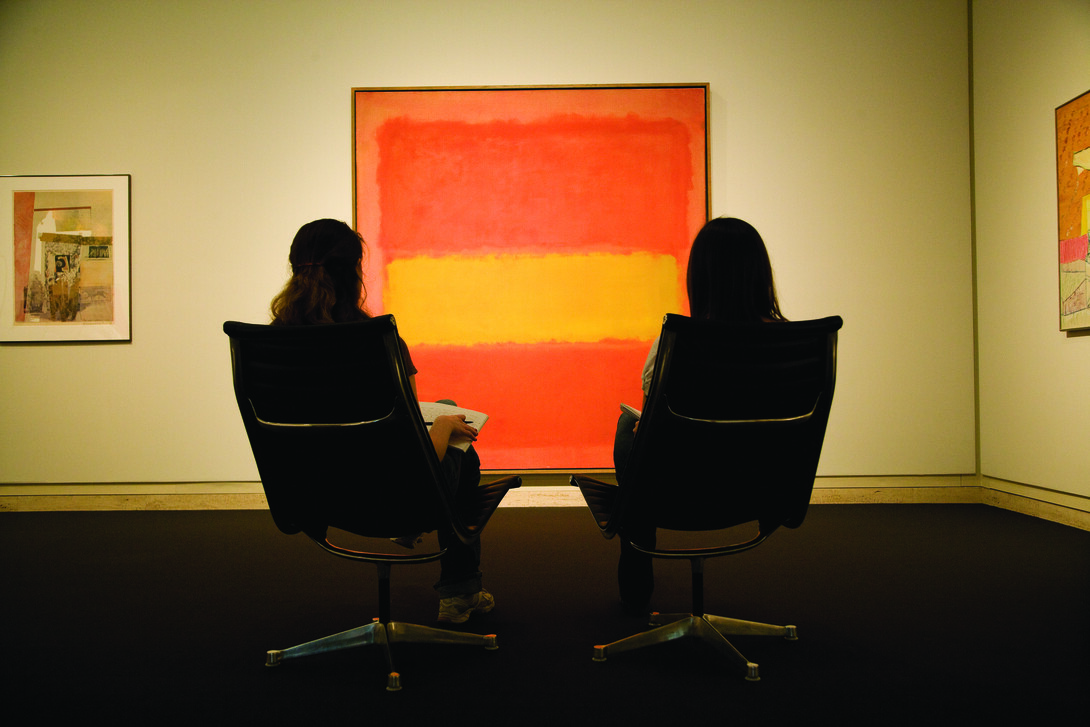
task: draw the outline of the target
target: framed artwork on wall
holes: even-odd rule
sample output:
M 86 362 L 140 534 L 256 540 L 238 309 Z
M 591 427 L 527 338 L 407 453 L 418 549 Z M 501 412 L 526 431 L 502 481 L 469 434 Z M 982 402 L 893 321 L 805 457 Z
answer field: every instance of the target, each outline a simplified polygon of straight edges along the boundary
M 130 175 L 78 175 L 74 176 L 0 176 L 0 230 L 4 248 L 0 257 L 0 342 L 131 341 L 130 314 Z
M 1088 219 L 1090 215 L 1090 90 L 1056 109 L 1056 150 L 1057 158 L 1060 331 L 1090 329 L 1090 252 L 1088 248 Z
M 492 416 L 478 448 L 486 468 L 499 470 L 611 468 L 613 436 L 620 403 L 641 404 L 640 371 L 666 312 L 686 313 L 685 274 L 689 245 L 708 215 L 707 84 L 454 88 L 353 88 L 354 223 L 368 245 L 365 275 L 368 308 L 373 314 L 393 313 L 420 372 L 417 378 L 421 400 L 448 398 Z

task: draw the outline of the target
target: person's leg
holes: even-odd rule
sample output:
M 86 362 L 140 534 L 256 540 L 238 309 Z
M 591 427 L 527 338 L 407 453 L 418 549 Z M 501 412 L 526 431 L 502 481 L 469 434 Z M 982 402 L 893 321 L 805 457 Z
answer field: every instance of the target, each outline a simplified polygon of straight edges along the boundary
M 481 544 L 479 538 L 469 545 L 464 544 L 450 528 L 442 528 L 438 532 L 440 546 L 447 550 L 440 560 L 441 569 L 440 578 L 434 587 L 440 596 L 439 622 L 464 623 L 473 612 L 487 612 L 492 610 L 495 604 L 494 598 L 482 586 L 482 574 L 480 570 Z M 442 463 L 449 482 L 458 483 L 451 494 L 456 504 L 459 499 L 473 496 L 473 490 L 480 485 L 480 460 L 472 446 L 466 453 L 456 449 L 449 449 Z
M 618 483 L 622 481 L 624 469 L 632 451 L 635 435 L 635 430 L 638 419 L 635 415 L 623 410 L 618 419 L 614 443 L 613 456 Z
M 628 527 L 619 532 L 620 552 L 618 567 L 618 582 L 621 601 L 626 610 L 634 612 L 645 612 L 654 588 L 653 566 L 652 557 L 633 549 L 628 542 L 633 541 L 645 547 L 654 547 L 656 539 L 655 528 L 636 528 Z M 628 412 L 622 412 L 618 420 L 614 446 L 614 460 L 617 479 L 620 486 L 624 486 L 626 465 L 633 448 L 637 418 Z
M 481 591 L 480 553 L 481 549 L 479 538 L 470 545 L 463 543 L 449 526 L 438 530 L 439 546 L 447 550 L 440 560 L 441 568 L 440 578 L 435 587 L 441 598 L 470 595 Z M 453 501 L 468 496 L 480 483 L 480 460 L 471 446 L 467 453 L 450 447 L 441 463 Z

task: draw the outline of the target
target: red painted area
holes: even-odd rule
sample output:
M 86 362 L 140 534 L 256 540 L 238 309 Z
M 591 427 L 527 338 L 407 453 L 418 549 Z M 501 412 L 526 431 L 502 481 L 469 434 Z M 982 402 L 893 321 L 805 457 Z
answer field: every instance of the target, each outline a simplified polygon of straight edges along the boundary
M 378 185 L 382 213 L 379 240 L 387 261 L 403 256 L 502 253 L 567 253 L 652 251 L 670 254 L 683 261 L 691 241 L 688 216 L 690 194 L 694 193 L 689 130 L 678 120 L 625 117 L 588 117 L 569 114 L 533 122 L 491 121 L 476 123 L 396 117 L 383 122 L 376 135 L 379 150 Z
M 24 322 L 25 318 L 23 291 L 28 284 L 31 264 L 31 252 L 33 236 L 33 218 L 35 199 L 35 192 L 17 192 L 13 194 L 14 212 L 14 302 L 15 322 Z
M 490 418 L 476 447 L 485 469 L 591 468 L 612 467 L 612 446 L 620 402 L 642 407 L 640 374 L 649 349 L 649 342 L 610 341 L 591 344 L 483 345 L 462 347 L 412 346 L 410 354 L 418 370 L 417 383 L 420 400 L 453 399 L 460 405 L 488 413 Z
M 1071 263 L 1086 259 L 1088 255 L 1088 235 L 1083 235 L 1078 237 L 1062 240 L 1060 244 L 1060 260 L 1061 264 Z

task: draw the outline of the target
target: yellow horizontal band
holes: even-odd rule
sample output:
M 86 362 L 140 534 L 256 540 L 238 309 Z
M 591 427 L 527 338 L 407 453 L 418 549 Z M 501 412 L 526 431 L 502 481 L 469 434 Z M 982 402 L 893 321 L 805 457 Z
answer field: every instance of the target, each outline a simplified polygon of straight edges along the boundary
M 486 343 L 590 342 L 608 339 L 652 339 L 658 334 L 664 313 L 681 311 L 678 264 L 673 256 L 639 252 L 623 255 L 600 253 L 581 255 L 506 255 L 419 257 L 394 260 L 388 264 L 383 308 L 396 316 L 401 334 L 411 343 L 446 345 L 468 345 Z

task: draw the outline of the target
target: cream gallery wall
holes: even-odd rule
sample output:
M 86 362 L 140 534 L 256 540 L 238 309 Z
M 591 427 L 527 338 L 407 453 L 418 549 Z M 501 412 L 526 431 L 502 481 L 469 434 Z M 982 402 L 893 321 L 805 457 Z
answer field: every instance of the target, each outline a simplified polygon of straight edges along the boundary
M 301 223 L 320 217 L 352 218 L 351 89 L 452 86 L 708 83 L 710 213 L 747 218 L 769 244 L 785 314 L 793 318 L 843 315 L 838 390 L 820 473 L 830 478 L 975 474 L 977 461 L 968 7 L 960 0 L 837 2 L 814 0 L 687 2 L 462 2 L 454 14 L 441 2 L 163 3 L 60 1 L 0 4 L 0 175 L 131 174 L 131 343 L 0 344 L 0 481 L 7 483 L 130 483 L 253 482 L 257 477 L 232 397 L 223 320 L 266 321 L 268 301 L 286 280 L 289 241 Z

